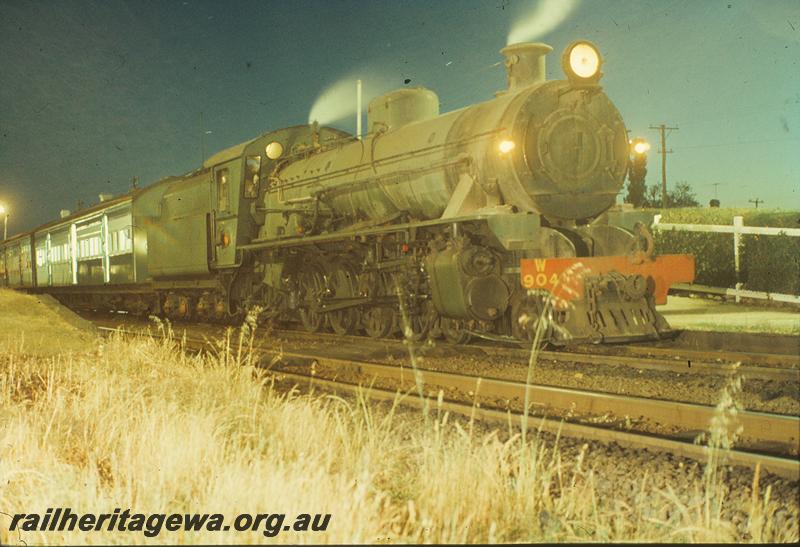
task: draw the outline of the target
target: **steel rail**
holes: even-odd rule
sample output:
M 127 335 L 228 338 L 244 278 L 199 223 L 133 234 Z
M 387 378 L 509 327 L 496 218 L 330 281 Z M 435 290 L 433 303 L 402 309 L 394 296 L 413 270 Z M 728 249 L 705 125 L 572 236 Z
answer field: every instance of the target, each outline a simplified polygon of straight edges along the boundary
M 698 461 L 708 461 L 712 449 L 707 446 L 636 433 L 615 430 L 531 416 L 528 423 L 530 431 L 540 431 L 571 438 L 601 442 L 606 444 L 615 443 L 631 448 L 644 449 L 674 454 Z M 405 405 L 421 409 L 430 404 L 413 393 L 408 393 L 400 396 L 397 391 L 391 391 L 374 387 L 366 388 L 356 385 L 283 371 L 272 371 L 277 377 L 336 391 L 344 391 L 350 394 L 365 393 L 370 399 L 390 402 L 397 401 Z M 800 479 L 800 462 L 796 459 L 725 449 L 723 453 L 723 460 L 729 465 L 738 465 L 753 468 L 759 466 L 766 471 L 793 481 Z M 443 401 L 434 408 L 484 422 L 505 425 L 513 424 L 512 420 L 521 418 L 521 414 L 450 401 Z
M 683 435 L 707 431 L 717 411 L 712 406 L 624 395 L 548 386 L 487 377 L 435 371 L 420 368 L 414 369 L 407 365 L 393 365 L 330 357 L 308 352 L 266 352 L 291 359 L 306 360 L 331 369 L 337 377 L 348 374 L 369 379 L 386 379 L 394 382 L 400 390 L 412 388 L 417 381 L 429 388 L 434 387 L 458 391 L 471 397 L 479 397 L 481 401 L 500 401 L 500 406 L 510 407 L 512 403 L 522 404 L 527 399 L 537 408 L 588 416 L 598 416 L 622 420 L 646 420 L 651 424 L 678 429 Z M 800 453 L 800 418 L 786 415 L 739 410 L 733 419 L 732 427 L 741 426 L 740 438 L 749 442 L 765 444 L 782 452 L 794 454 Z
M 716 358 L 725 360 L 720 362 L 709 359 L 710 353 L 694 350 L 690 350 L 659 348 L 654 353 L 674 356 L 670 358 L 647 355 L 624 355 L 562 350 L 543 350 L 539 352 L 540 359 L 556 362 L 583 363 L 589 365 L 623 366 L 637 369 L 680 373 L 729 374 L 734 371 L 750 379 L 774 380 L 784 382 L 800 382 L 800 368 L 789 366 L 776 366 L 736 364 L 740 352 L 719 352 Z M 335 340 L 349 340 L 362 343 L 367 340 L 377 343 L 402 345 L 403 339 L 376 339 L 352 335 L 338 335 L 331 333 L 317 333 L 313 334 L 298 330 L 276 329 L 275 332 L 303 337 L 307 336 Z M 526 363 L 531 350 L 527 349 L 484 345 L 467 344 L 463 346 L 449 345 L 456 350 L 460 347 L 469 348 L 498 356 L 505 356 Z M 636 346 L 643 351 L 650 350 L 646 347 Z M 776 360 L 778 356 L 770 355 L 770 360 Z M 796 358 L 787 355 L 787 360 Z M 701 356 L 694 360 L 692 356 Z
M 620 366 L 642 370 L 688 374 L 728 375 L 734 371 L 747 379 L 758 379 L 791 383 L 800 383 L 800 368 L 793 366 L 777 366 L 736 364 L 740 352 L 706 352 L 695 350 L 660 348 L 652 348 L 663 355 L 672 355 L 672 358 L 644 355 L 625 355 L 562 350 L 543 350 L 539 352 L 539 359 L 555 362 L 581 363 L 588 365 Z M 402 339 L 375 339 L 364 336 L 348 335 L 321 332 L 312 334 L 302 330 L 282 329 L 273 329 L 274 333 L 318 340 L 342 341 L 349 340 L 356 344 L 378 344 L 405 351 Z M 457 352 L 461 348 L 467 348 L 490 355 L 506 357 L 518 363 L 527 363 L 530 350 L 519 348 L 469 344 L 463 346 L 441 343 L 446 347 L 450 347 Z M 636 350 L 649 351 L 651 348 L 644 346 L 636 346 Z M 716 355 L 716 359 L 724 359 L 723 363 L 708 358 L 712 355 Z M 691 357 L 700 355 L 701 359 Z M 175 328 L 181 324 L 172 324 Z M 794 357 L 786 356 L 788 360 Z
M 783 366 L 766 366 L 737 364 L 733 353 L 728 354 L 720 353 L 719 358 L 725 360 L 721 362 L 705 359 L 691 359 L 691 353 L 682 354 L 679 350 L 672 350 L 673 359 L 646 355 L 622 355 L 544 350 L 539 353 L 540 358 L 556 361 L 565 361 L 590 365 L 598 364 L 616 366 L 624 366 L 639 369 L 685 373 L 728 374 L 735 371 L 747 378 L 756 378 L 789 382 L 800 382 L 800 369 Z M 527 356 L 530 350 L 515 350 L 511 348 L 491 348 L 489 352 L 499 352 L 508 351 L 508 355 Z
M 627 345 L 623 348 L 628 356 L 666 356 L 674 359 L 685 358 L 700 362 L 708 361 L 714 363 L 718 358 L 729 362 L 740 361 L 758 362 L 763 365 L 770 365 L 779 368 L 800 368 L 800 355 L 784 355 L 742 351 L 732 351 L 728 352 L 716 350 L 702 350 L 679 347 L 662 347 L 642 345 Z
M 632 446 L 667 451 L 700 460 L 708 454 L 708 447 L 680 440 L 674 437 L 694 436 L 709 429 L 715 409 L 709 406 L 537 385 L 498 379 L 434 371 L 403 366 L 382 364 L 330 357 L 307 352 L 277 352 L 272 349 L 263 349 L 260 344 L 253 347 L 260 357 L 260 367 L 273 374 L 326 386 L 349 389 L 365 389 L 360 385 L 341 380 L 341 375 L 349 374 L 358 379 L 385 379 L 396 383 L 391 390 L 374 386 L 369 388 L 370 393 L 381 393 L 384 399 L 396 397 L 399 388 L 412 392 L 417 381 L 424 385 L 430 396 L 445 388 L 462 391 L 473 403 L 464 403 L 449 399 L 442 402 L 443 408 L 490 421 L 508 421 L 510 415 L 521 415 L 521 411 L 510 409 L 511 401 L 522 402 L 527 391 L 534 408 L 552 410 L 591 417 L 600 415 L 607 419 L 611 413 L 616 420 L 647 418 L 651 425 L 672 427 L 678 430 L 665 436 L 634 432 L 530 416 L 531 423 L 548 431 L 561 433 L 568 436 L 608 442 L 620 442 Z M 797 458 L 800 432 L 800 417 L 789 416 L 739 410 L 731 424 L 740 426 L 742 439 L 759 444 L 760 453 L 726 449 L 732 463 L 753 467 L 758 464 L 768 471 L 795 480 L 800 479 L 800 462 Z M 210 340 L 186 336 L 182 341 L 198 350 L 208 349 Z M 505 403 L 506 408 L 488 408 L 475 403 L 480 400 L 484 405 L 487 398 Z M 315 370 L 315 374 L 303 374 L 283 369 L 287 367 L 308 367 Z M 105 327 L 97 327 L 108 334 L 115 331 L 136 336 L 148 334 Z M 334 378 L 322 378 L 317 367 L 329 367 L 334 373 Z M 767 449 L 784 454 L 791 453 L 791 458 L 762 453 Z M 426 404 L 417 398 L 416 405 Z

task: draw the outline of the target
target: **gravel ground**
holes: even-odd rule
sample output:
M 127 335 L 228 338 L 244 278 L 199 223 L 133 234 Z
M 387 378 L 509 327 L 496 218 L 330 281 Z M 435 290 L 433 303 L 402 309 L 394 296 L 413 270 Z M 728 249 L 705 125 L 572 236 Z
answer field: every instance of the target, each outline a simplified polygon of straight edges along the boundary
M 705 429 L 689 429 L 680 426 L 665 424 L 637 414 L 624 415 L 607 413 L 603 414 L 596 413 L 586 414 L 531 401 L 530 414 L 557 420 L 564 419 L 572 422 L 621 430 L 665 436 L 690 442 L 705 433 Z M 372 387 L 393 392 L 398 390 L 417 393 L 412 370 L 406 366 L 407 374 L 402 385 L 390 378 L 372 378 L 366 375 L 358 368 L 344 368 L 333 365 L 316 362 L 312 365 L 307 361 L 300 363 L 288 359 L 287 364 L 279 363 L 268 367 L 277 372 L 284 371 L 299 374 L 313 375 L 315 378 L 338 381 L 352 384 L 367 384 Z M 423 387 L 425 394 L 434 400 L 441 394 L 445 400 L 471 405 L 476 403 L 479 407 L 522 412 L 525 402 L 521 397 L 503 398 L 483 394 L 480 388 L 465 389 L 437 383 L 428 377 Z M 743 449 L 761 450 L 780 455 L 784 454 L 788 448 L 783 446 L 769 446 L 744 432 L 737 437 L 736 446 Z
M 697 484 L 703 480 L 704 464 L 670 454 L 623 447 L 617 444 L 586 443 L 573 439 L 559 439 L 563 459 L 574 462 L 583 446 L 588 444 L 585 459 L 594 471 L 598 498 L 625 504 L 630 507 L 639 506 L 652 507 L 653 517 L 665 521 L 670 517 L 667 504 L 658 502 L 663 494 L 671 490 L 683 504 L 688 505 L 694 496 Z M 723 518 L 732 520 L 738 527 L 740 536 L 746 537 L 745 524 L 749 513 L 752 493 L 753 473 L 748 467 L 722 467 L 723 481 L 729 492 L 729 499 L 722 511 Z M 763 494 L 768 485 L 772 487 L 772 499 L 780 501 L 782 507 L 776 513 L 775 517 L 786 529 L 797 530 L 800 513 L 800 484 L 772 475 L 760 478 L 760 489 Z M 553 439 L 549 437 L 546 441 L 552 446 Z
M 590 443 L 586 457 L 595 472 L 595 481 L 599 498 L 625 504 L 631 507 L 637 506 L 652 507 L 652 519 L 669 520 L 669 505 L 658 502 L 664 493 L 671 491 L 686 506 L 694 496 L 697 485 L 703 481 L 704 465 L 695 461 L 665 453 L 655 453 L 651 451 L 625 448 L 615 444 Z M 722 517 L 731 520 L 737 527 L 739 535 L 747 539 L 745 524 L 750 511 L 753 480 L 753 471 L 743 467 L 723 467 L 723 484 L 727 487 L 729 497 L 722 510 Z M 762 494 L 769 485 L 772 489 L 771 499 L 780 501 L 780 507 L 773 516 L 786 530 L 797 530 L 800 516 L 798 495 L 800 491 L 800 483 L 769 475 L 760 480 L 760 490 Z M 575 460 L 584 444 L 572 439 L 561 439 L 559 443 L 564 460 Z
M 597 390 L 612 393 L 713 405 L 718 402 L 720 393 L 728 381 L 727 376 L 714 374 L 665 372 L 643 369 L 636 369 L 628 366 L 596 365 L 547 360 L 539 360 L 534 371 L 533 381 L 539 384 L 589 390 Z M 747 409 L 795 415 L 800 414 L 800 386 L 783 382 L 745 378 L 742 391 L 739 395 L 739 403 Z M 503 357 L 462 355 L 450 358 L 436 358 L 424 357 L 421 366 L 438 370 L 453 370 L 513 380 L 525 381 L 528 363 L 513 362 Z
M 534 371 L 533 382 L 542 385 L 563 387 L 711 405 L 717 405 L 722 390 L 729 380 L 726 375 L 639 369 L 623 365 L 588 364 L 540 359 Z M 528 363 L 524 359 L 516 360 L 474 347 L 455 348 L 458 353 L 453 354 L 453 346 L 442 345 L 423 345 L 417 349 L 419 367 L 439 371 L 454 372 L 519 381 L 526 380 Z M 294 347 L 300 347 L 304 350 L 326 351 L 332 357 L 340 354 L 344 357 L 352 355 L 367 360 L 397 364 L 409 362 L 407 351 L 397 342 L 365 339 L 358 348 L 342 346 L 329 338 L 321 337 L 310 340 L 303 335 L 281 333 L 279 337 L 263 339 L 266 346 L 290 351 Z M 737 400 L 742 407 L 749 410 L 796 415 L 800 414 L 800 384 L 770 380 L 745 378 Z
M 709 405 L 717 405 L 724 386 L 730 381 L 726 375 L 697 372 L 682 372 L 639 369 L 624 365 L 590 364 L 540 359 L 534 371 L 532 382 L 543 385 L 588 390 Z M 375 340 L 364 337 L 352 337 L 343 341 L 331 336 L 314 336 L 301 332 L 271 332 L 263 328 L 257 338 L 263 349 L 316 352 L 329 357 L 351 358 L 399 365 L 409 363 L 408 351 L 400 340 Z M 511 357 L 506 353 L 471 346 L 455 347 L 450 345 L 425 343 L 416 347 L 418 367 L 436 371 L 453 372 L 525 382 L 528 363 L 522 355 Z M 800 387 L 798 383 L 745 378 L 736 400 L 741 407 L 749 410 L 796 415 L 800 414 Z M 642 421 L 610 417 L 594 416 L 588 418 L 595 424 L 599 419 L 613 426 L 632 427 L 657 433 L 676 433 Z M 197 325 L 183 326 L 177 323 L 174 330 L 179 337 L 185 327 L 193 335 L 205 336 L 211 339 L 219 338 L 220 327 Z M 521 406 L 521 402 L 481 400 L 483 404 L 504 408 L 516 408 Z M 448 391 L 448 397 L 455 400 L 464 398 Z M 545 408 L 540 408 L 541 413 L 556 415 Z
M 541 432 L 538 439 L 551 451 L 557 443 L 562 462 L 571 467 L 582 456 L 582 469 L 591 472 L 598 504 L 616 509 L 635 508 L 643 511 L 647 517 L 666 522 L 673 516 L 669 512 L 675 510 L 676 504 L 666 502 L 667 497 L 672 497 L 685 507 L 697 510 L 698 490 L 704 483 L 705 463 L 665 452 L 625 447 L 618 444 L 561 437 Z M 722 465 L 718 469 L 720 482 L 726 491 L 726 497 L 721 512 L 721 517 L 732 522 L 741 540 L 748 540 L 747 522 L 751 506 L 754 471 L 747 467 Z M 787 531 L 787 537 L 797 536 L 800 520 L 800 483 L 762 472 L 759 481 L 759 493 L 762 497 L 769 486 L 771 490 L 770 498 L 778 505 L 773 517 L 779 527 Z M 420 413 L 416 410 L 402 408 L 396 412 L 400 419 L 420 420 Z M 478 435 L 487 435 L 495 429 L 488 424 L 473 424 Z M 465 417 L 451 416 L 449 422 L 457 422 L 466 430 L 469 426 Z M 508 430 L 496 429 L 500 440 L 508 439 Z M 541 513 L 540 518 L 543 525 L 551 519 L 549 515 Z M 386 403 L 379 403 L 380 407 L 387 408 Z
M 660 371 L 648 369 L 639 369 L 624 365 L 590 364 L 540 359 L 534 371 L 533 382 L 541 385 L 580 389 L 709 405 L 717 405 L 723 388 L 729 380 L 726 375 L 691 372 Z M 330 336 L 316 336 L 301 332 L 272 332 L 262 327 L 257 338 L 262 348 L 289 351 L 319 351 L 330 357 L 350 358 L 397 364 L 409 362 L 408 353 L 401 340 L 375 340 L 365 337 L 352 337 L 343 341 Z M 527 374 L 528 359 L 512 357 L 472 346 L 456 347 L 444 344 L 427 343 L 417 347 L 418 366 L 437 371 L 454 372 L 519 381 L 524 381 Z M 800 414 L 800 383 L 745 378 L 736 401 L 744 408 L 750 410 L 795 415 Z M 219 326 L 174 324 L 176 335 L 180 336 L 185 328 L 196 335 L 218 340 L 221 330 Z M 124 318 L 126 324 L 132 323 L 131 318 Z

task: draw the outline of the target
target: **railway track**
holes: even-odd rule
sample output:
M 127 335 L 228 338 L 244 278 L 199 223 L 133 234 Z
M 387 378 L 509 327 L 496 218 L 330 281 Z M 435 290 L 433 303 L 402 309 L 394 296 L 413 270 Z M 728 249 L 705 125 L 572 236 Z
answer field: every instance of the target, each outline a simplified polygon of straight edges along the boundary
M 791 343 L 789 337 L 779 337 L 779 342 L 774 345 L 784 353 L 774 353 L 734 350 L 704 350 L 682 347 L 667 341 L 657 345 L 579 346 L 575 348 L 539 351 L 539 359 L 556 363 L 565 362 L 589 366 L 596 365 L 620 366 L 639 370 L 692 374 L 727 375 L 734 371 L 748 379 L 796 383 L 800 382 L 800 353 L 788 353 Z M 392 352 L 405 356 L 407 351 L 402 339 L 395 338 L 373 339 L 365 336 L 345 335 L 323 332 L 311 334 L 301 330 L 276 328 L 269 332 L 292 342 L 311 341 L 315 343 L 326 342 L 332 345 L 340 345 L 345 342 L 354 347 L 383 349 L 387 354 Z M 530 350 L 486 341 L 462 345 L 454 345 L 441 341 L 436 341 L 437 346 L 443 349 L 441 353 L 488 355 L 505 358 L 516 363 L 527 362 Z M 144 320 L 132 321 L 128 317 L 87 315 L 86 318 L 102 326 L 112 327 L 130 324 L 145 326 L 151 324 Z M 211 337 L 218 335 L 220 327 L 215 325 L 175 323 L 175 328 L 205 329 Z M 700 332 L 689 336 L 704 338 L 711 334 Z M 699 342 L 692 338 L 691 343 Z
M 706 459 L 709 448 L 693 441 L 699 434 L 707 431 L 716 411 L 712 406 L 530 384 L 499 379 L 413 368 L 403 364 L 378 363 L 351 358 L 331 357 L 326 350 L 278 351 L 257 341 L 254 346 L 262 367 L 279 380 L 351 393 L 362 390 L 375 400 L 390 400 L 402 393 L 402 403 L 419 407 L 435 404 L 443 410 L 491 422 L 513 423 L 521 418 L 526 398 L 530 403 L 530 427 L 582 439 L 619 443 L 628 446 L 669 452 L 700 460 Z M 797 457 L 800 452 L 800 419 L 794 416 L 740 410 L 732 417 L 731 427 L 741 428 L 736 450 L 726 451 L 730 465 L 760 466 L 765 470 L 793 480 L 800 478 L 800 464 Z M 207 336 L 187 332 L 183 340 L 189 350 L 202 351 L 212 345 Z M 106 333 L 113 331 L 115 327 L 99 327 Z M 130 334 L 142 334 L 135 331 L 124 331 Z
M 643 346 L 620 346 L 616 348 L 589 346 L 581 346 L 573 350 L 544 350 L 539 352 L 539 359 L 560 362 L 580 363 L 589 366 L 598 364 L 629 367 L 637 369 L 683 373 L 716 374 L 728 374 L 735 370 L 747 378 L 793 382 L 800 382 L 800 356 L 796 355 L 730 351 L 706 351 L 681 348 L 670 348 Z M 472 343 L 459 346 L 438 342 L 445 347 L 449 347 L 455 352 L 472 351 L 506 357 L 517 362 L 527 362 L 530 349 L 508 347 L 495 344 Z M 285 337 L 339 342 L 345 340 L 355 345 L 374 343 L 373 339 L 352 335 L 343 336 L 330 333 L 316 333 L 312 335 L 301 331 L 276 328 L 275 333 Z M 381 339 L 379 344 L 403 349 L 403 341 L 398 339 Z

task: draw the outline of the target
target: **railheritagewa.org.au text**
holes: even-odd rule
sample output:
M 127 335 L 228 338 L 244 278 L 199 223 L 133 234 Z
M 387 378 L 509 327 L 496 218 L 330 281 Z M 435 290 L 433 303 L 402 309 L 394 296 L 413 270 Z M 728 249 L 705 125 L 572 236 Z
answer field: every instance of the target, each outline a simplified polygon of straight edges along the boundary
M 148 537 L 155 537 L 163 532 L 230 531 L 260 531 L 265 537 L 273 537 L 282 532 L 321 532 L 327 530 L 331 519 L 331 514 L 299 514 L 291 518 L 282 513 L 243 513 L 230 520 L 220 513 L 135 513 L 128 509 L 122 510 L 118 507 L 111 513 L 77 513 L 68 508 L 47 508 L 46 513 L 20 513 L 13 515 L 9 529 L 13 531 L 30 532 L 93 531 L 141 533 Z

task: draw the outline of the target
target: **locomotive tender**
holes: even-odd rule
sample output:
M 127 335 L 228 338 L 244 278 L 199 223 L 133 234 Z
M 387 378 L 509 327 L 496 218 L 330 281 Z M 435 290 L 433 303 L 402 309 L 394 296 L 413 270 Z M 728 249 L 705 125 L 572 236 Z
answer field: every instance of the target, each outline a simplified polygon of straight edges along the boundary
M 256 306 L 262 319 L 300 322 L 311 333 L 329 328 L 340 334 L 364 330 L 371 337 L 390 336 L 406 321 L 416 338 L 441 334 L 455 343 L 474 337 L 528 339 L 540 318 L 547 316 L 545 336 L 552 343 L 658 338 L 670 329 L 654 305 L 665 300 L 670 283 L 693 279 L 692 256 L 653 256 L 645 217 L 634 211 L 609 212 L 623 184 L 629 161 L 629 140 L 621 115 L 599 85 L 602 60 L 593 43 L 577 40 L 564 51 L 562 62 L 566 80 L 545 80 L 545 56 L 553 49 L 543 44 L 514 44 L 503 49 L 509 86 L 488 101 L 440 115 L 437 95 L 424 88 L 403 88 L 372 100 L 368 109 L 368 134 L 361 138 L 316 123 L 276 130 L 213 155 L 197 171 L 164 180 L 57 220 L 0 243 L 0 284 L 51 293 L 71 307 L 163 314 L 173 318 L 213 320 L 233 319 Z

